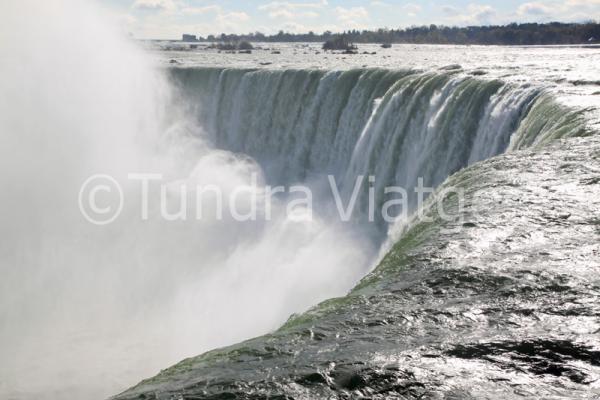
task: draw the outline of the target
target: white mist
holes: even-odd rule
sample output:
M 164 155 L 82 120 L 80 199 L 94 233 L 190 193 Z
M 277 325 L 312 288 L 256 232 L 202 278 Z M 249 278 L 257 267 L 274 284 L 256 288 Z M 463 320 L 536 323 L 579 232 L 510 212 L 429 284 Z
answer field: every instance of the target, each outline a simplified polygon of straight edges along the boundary
M 247 184 L 251 172 L 262 173 L 256 163 L 232 154 L 211 150 L 210 144 L 203 141 L 200 128 L 188 123 L 173 104 L 174 95 L 159 68 L 106 18 L 96 5 L 74 0 L 7 0 L 0 5 L 0 315 L 0 397 L 8 399 L 95 399 L 109 396 L 183 358 L 275 329 L 293 312 L 299 312 L 321 300 L 345 293 L 363 274 L 375 249 L 363 237 L 323 220 L 292 221 L 276 210 L 274 221 L 240 224 L 232 220 L 170 223 L 158 218 L 142 221 L 137 203 L 126 202 L 123 214 L 113 225 L 102 227 L 91 225 L 80 215 L 76 199 L 81 185 L 91 174 L 104 173 L 123 181 L 130 172 L 161 172 L 172 182 L 218 183 L 226 193 L 239 184 Z M 136 183 L 124 185 L 126 199 L 140 190 Z

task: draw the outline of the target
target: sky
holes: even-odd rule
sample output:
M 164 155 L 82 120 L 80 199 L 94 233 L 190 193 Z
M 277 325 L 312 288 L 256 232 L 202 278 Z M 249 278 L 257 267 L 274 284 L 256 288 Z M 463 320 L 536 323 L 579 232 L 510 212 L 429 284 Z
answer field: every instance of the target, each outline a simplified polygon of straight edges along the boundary
M 433 0 L 427 1 L 405 0 L 244 0 L 97 0 L 116 18 L 119 24 L 136 38 L 145 39 L 178 39 L 184 33 L 206 36 L 210 34 L 229 33 L 246 33 L 258 31 L 269 34 L 283 30 L 287 32 L 300 33 L 311 31 L 318 33 L 328 30 L 338 32 L 351 29 L 402 28 L 414 25 L 441 24 L 455 26 L 501 24 L 513 22 L 580 22 L 600 19 L 600 0 L 555 0 L 533 1 L 511 0 Z

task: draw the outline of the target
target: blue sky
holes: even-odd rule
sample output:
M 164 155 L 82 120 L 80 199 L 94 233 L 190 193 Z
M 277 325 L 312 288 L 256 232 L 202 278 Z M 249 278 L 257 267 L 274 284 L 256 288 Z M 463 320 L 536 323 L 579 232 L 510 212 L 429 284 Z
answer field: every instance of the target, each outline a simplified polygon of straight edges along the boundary
M 427 1 L 405 0 L 272 0 L 224 0 L 220 1 L 206 0 L 99 0 L 122 25 L 137 38 L 171 39 L 180 37 L 183 32 L 201 35 L 225 33 L 244 33 L 256 31 L 275 33 L 280 30 L 292 32 L 322 32 L 326 30 L 339 31 L 349 29 L 394 28 L 433 23 L 458 26 L 490 24 L 502 24 L 512 22 L 531 22 L 600 20 L 600 0 L 551 0 L 541 1 L 495 0 L 484 1 L 474 0 L 433 0 Z

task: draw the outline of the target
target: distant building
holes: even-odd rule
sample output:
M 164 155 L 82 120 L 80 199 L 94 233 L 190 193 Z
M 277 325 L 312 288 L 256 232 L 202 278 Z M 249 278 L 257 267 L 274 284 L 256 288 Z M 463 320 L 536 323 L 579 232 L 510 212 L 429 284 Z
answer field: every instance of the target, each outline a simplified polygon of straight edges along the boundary
M 183 34 L 182 37 L 182 41 L 185 42 L 197 42 L 198 40 L 196 36 L 197 35 Z

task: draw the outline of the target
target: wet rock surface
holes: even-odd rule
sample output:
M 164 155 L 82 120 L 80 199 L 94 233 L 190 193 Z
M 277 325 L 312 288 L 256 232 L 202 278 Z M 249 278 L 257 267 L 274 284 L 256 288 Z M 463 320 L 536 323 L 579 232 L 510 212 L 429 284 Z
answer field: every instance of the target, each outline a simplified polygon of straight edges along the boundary
M 347 297 L 326 301 L 304 314 L 292 317 L 282 328 L 272 334 L 186 360 L 114 398 L 119 399 L 202 399 L 407 398 L 459 399 L 552 398 L 591 399 L 600 397 L 600 137 L 564 139 L 541 149 L 509 153 L 475 165 L 452 176 L 443 186 L 462 189 L 466 199 L 460 208 L 456 194 L 431 200 L 423 218 L 417 218 L 376 268 Z M 452 218 L 441 218 L 440 207 L 447 214 Z

